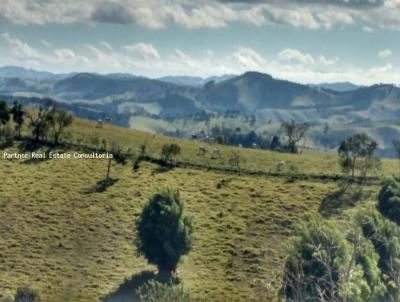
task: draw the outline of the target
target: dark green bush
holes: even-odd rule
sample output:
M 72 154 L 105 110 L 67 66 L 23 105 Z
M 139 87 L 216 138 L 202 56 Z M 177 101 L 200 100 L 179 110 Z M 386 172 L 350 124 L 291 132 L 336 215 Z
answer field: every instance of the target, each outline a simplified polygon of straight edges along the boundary
M 400 183 L 392 177 L 384 180 L 383 185 L 379 193 L 378 198 L 378 209 L 384 216 L 393 221 L 400 226 Z
M 167 273 L 175 272 L 181 256 L 186 254 L 192 249 L 192 233 L 193 231 L 191 219 L 184 215 L 184 206 L 179 196 L 179 192 L 167 189 L 153 195 L 148 203 L 145 207 L 136 224 L 138 235 L 138 239 L 136 243 L 139 253 L 144 255 L 150 263 L 157 265 L 160 272 Z

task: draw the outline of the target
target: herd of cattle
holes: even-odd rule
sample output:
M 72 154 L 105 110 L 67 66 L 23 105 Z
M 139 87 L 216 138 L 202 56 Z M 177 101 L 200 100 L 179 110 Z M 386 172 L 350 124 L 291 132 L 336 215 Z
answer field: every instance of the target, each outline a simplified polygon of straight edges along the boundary
M 206 136 L 200 140 L 196 135 L 192 135 L 192 140 L 196 141 L 196 142 L 200 141 L 206 143 L 214 144 L 216 143 L 216 139 L 212 137 Z M 211 159 L 217 159 L 222 158 L 220 149 L 217 147 L 213 147 L 211 157 Z M 100 119 L 98 119 L 97 123 L 96 128 L 103 128 L 104 121 L 105 122 L 109 123 L 113 120 L 110 119 L 112 118 L 107 116 L 104 120 Z M 286 162 L 281 160 L 277 162 L 276 167 L 276 171 L 281 171 L 285 168 Z M 198 152 L 198 156 L 205 156 L 207 152 L 207 148 L 203 145 L 200 145 L 199 148 Z M 239 156 L 238 155 L 234 156 L 233 156 L 229 159 L 229 163 L 232 164 L 239 165 Z M 258 147 L 256 143 L 253 143 L 251 147 L 256 148 Z M 238 147 L 241 148 L 243 147 L 242 144 L 239 144 Z

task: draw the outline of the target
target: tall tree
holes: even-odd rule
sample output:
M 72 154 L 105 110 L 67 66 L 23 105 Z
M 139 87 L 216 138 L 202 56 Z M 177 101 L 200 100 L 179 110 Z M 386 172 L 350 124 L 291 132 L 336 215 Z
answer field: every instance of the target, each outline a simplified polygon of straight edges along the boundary
M 350 174 L 353 181 L 355 177 L 355 172 L 358 168 L 366 178 L 368 172 L 377 165 L 379 161 L 374 158 L 373 155 L 378 146 L 377 142 L 375 141 L 367 135 L 362 133 L 363 134 L 355 134 L 342 141 L 339 147 L 338 152 L 340 159 L 340 164 L 344 172 Z
M 54 101 L 48 101 L 45 105 L 41 105 L 39 108 L 26 112 L 26 116 L 28 117 L 29 121 L 29 128 L 31 129 L 33 138 L 35 142 L 39 142 L 40 138 L 42 138 L 46 135 L 49 128 L 49 113 L 53 110 L 54 106 Z
M 10 119 L 10 110 L 8 106 L 7 107 L 7 103 L 1 100 L 0 101 L 0 124 L 5 125 Z
M 21 132 L 22 126 L 24 122 L 24 117 L 25 113 L 21 104 L 16 100 L 15 100 L 11 109 L 11 110 L 13 117 L 13 121 L 15 122 L 18 133 L 18 137 L 20 138 L 21 136 Z
M 292 122 L 286 122 L 282 123 L 281 128 L 287 138 L 287 148 L 289 152 L 293 153 L 297 153 L 297 143 L 304 138 L 307 131 L 308 131 L 309 127 L 306 123 L 297 123 L 294 121 L 290 121 Z
M 54 138 L 54 144 L 58 145 L 60 137 L 64 131 L 66 127 L 67 127 L 72 123 L 73 119 L 72 115 L 69 113 L 65 111 L 53 108 L 49 113 L 47 117 L 47 119 L 49 123 L 49 125 L 52 130 Z

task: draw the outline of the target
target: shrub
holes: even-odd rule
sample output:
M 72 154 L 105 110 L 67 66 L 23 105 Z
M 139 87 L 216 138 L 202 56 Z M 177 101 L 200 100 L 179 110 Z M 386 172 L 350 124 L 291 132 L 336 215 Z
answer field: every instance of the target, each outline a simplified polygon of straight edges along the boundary
M 181 153 L 181 147 L 176 144 L 164 144 L 162 148 L 161 156 L 162 160 L 166 163 L 171 162 L 175 157 Z
M 382 279 L 388 288 L 383 301 L 400 301 L 400 232 L 396 225 L 392 222 L 386 219 L 377 211 L 373 209 L 365 209 L 358 212 L 355 218 L 356 222 L 361 227 L 364 237 L 370 240 L 379 256 L 378 265 L 381 271 Z
M 298 235 L 294 240 L 294 244 L 285 263 L 283 281 L 282 295 L 289 301 L 333 301 L 375 301 L 383 293 L 383 287 L 379 279 L 378 256 L 374 251 L 372 244 L 368 241 L 355 229 L 347 236 L 334 221 L 322 221 L 321 217 L 313 216 L 299 228 Z
M 136 294 L 137 294 L 142 302 L 187 302 L 191 301 L 189 292 L 184 289 L 182 285 L 177 285 L 170 282 L 166 283 L 162 283 L 154 280 L 150 280 L 142 285 L 136 290 Z
M 400 183 L 393 178 L 388 178 L 384 180 L 383 185 L 379 193 L 378 198 L 378 209 L 384 216 L 393 221 L 400 226 Z
M 6 125 L 7 126 L 0 127 L 0 149 L 3 149 L 12 146 L 14 141 L 14 133 L 12 129 Z
M 149 202 L 145 207 L 136 224 L 138 235 L 138 239 L 136 243 L 138 252 L 146 257 L 149 262 L 158 266 L 160 272 L 169 274 L 176 271 L 177 264 L 179 263 L 181 256 L 186 254 L 192 249 L 192 233 L 193 231 L 191 219 L 184 215 L 184 204 L 180 199 L 179 192 L 166 189 L 155 194 L 150 198 Z

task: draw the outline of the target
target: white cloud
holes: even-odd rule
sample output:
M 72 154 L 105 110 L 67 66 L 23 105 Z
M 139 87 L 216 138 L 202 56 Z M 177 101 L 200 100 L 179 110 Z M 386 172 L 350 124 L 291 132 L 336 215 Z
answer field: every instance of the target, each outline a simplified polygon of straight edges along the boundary
M 269 12 L 271 13 L 270 21 L 280 24 L 293 26 L 294 27 L 304 27 L 310 29 L 319 29 L 320 25 L 313 14 L 306 10 L 297 9 L 277 8 L 269 8 Z
M 392 56 L 392 51 L 389 49 L 385 49 L 378 52 L 378 57 L 382 59 L 386 59 Z
M 367 68 L 358 68 L 353 66 L 341 64 L 339 58 L 331 58 L 321 54 L 309 54 L 293 48 L 288 48 L 281 51 L 275 57 L 267 57 L 255 49 L 247 47 L 239 47 L 222 56 L 213 53 L 211 49 L 196 57 L 188 54 L 183 49 L 177 49 L 161 57 L 152 45 L 144 43 L 138 43 L 131 46 L 132 50 L 116 48 L 112 51 L 100 43 L 93 45 L 88 44 L 77 45 L 73 48 L 60 47 L 56 49 L 46 48 L 40 51 L 18 38 L 7 33 L 2 33 L 0 38 L 7 47 L 5 55 L 2 59 L 9 63 L 58 72 L 82 71 L 108 73 L 113 72 L 130 72 L 139 75 L 154 77 L 166 75 L 183 75 L 204 76 L 240 73 L 251 70 L 258 71 L 271 74 L 276 77 L 304 83 L 311 83 L 341 81 L 350 81 L 360 84 L 370 84 L 383 82 L 390 83 L 400 83 L 400 71 L 398 67 L 390 64 L 378 65 Z M 151 64 L 136 53 L 138 51 L 152 60 Z
M 124 47 L 124 48 L 130 52 L 135 56 L 146 61 L 150 61 L 157 60 L 161 57 L 160 56 L 157 50 L 153 45 L 144 43 L 136 43 L 138 44 L 128 45 Z
M 106 0 L 88 1 L 70 0 L 66 1 L 52 0 L 2 0 L 0 11 L 0 15 L 14 23 L 25 25 L 29 24 L 74 23 L 117 23 L 124 24 L 133 23 L 147 28 L 158 29 L 174 24 L 188 28 L 218 28 L 225 27 L 234 22 L 244 22 L 258 26 L 266 24 L 281 24 L 289 26 L 313 29 L 325 28 L 329 29 L 336 25 L 345 26 L 360 22 L 366 23 L 363 29 L 368 31 L 373 28 L 388 28 L 400 30 L 400 0 L 360 1 L 301 1 L 297 0 L 267 1 L 255 1 L 235 0 L 231 1 L 189 0 Z
M 0 36 L 5 42 L 7 46 L 11 56 L 16 60 L 23 62 L 28 62 L 34 66 L 38 65 L 42 58 L 42 54 L 37 50 L 28 45 L 27 43 L 22 41 L 16 37 L 11 35 L 8 33 L 4 33 Z
M 374 33 L 376 30 L 373 28 L 368 26 L 364 26 L 363 25 L 362 30 L 368 33 Z
M 316 63 L 313 57 L 309 54 L 304 54 L 299 51 L 300 50 L 288 48 L 283 50 L 278 53 L 278 56 L 279 60 L 288 63 L 296 64 L 311 65 L 315 65 Z
M 241 68 L 257 70 L 265 64 L 265 60 L 258 52 L 253 49 L 244 47 L 245 48 L 240 48 L 236 50 L 233 54 L 228 57 L 229 61 L 236 65 L 237 65 Z

